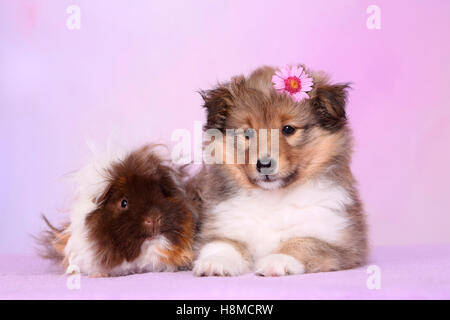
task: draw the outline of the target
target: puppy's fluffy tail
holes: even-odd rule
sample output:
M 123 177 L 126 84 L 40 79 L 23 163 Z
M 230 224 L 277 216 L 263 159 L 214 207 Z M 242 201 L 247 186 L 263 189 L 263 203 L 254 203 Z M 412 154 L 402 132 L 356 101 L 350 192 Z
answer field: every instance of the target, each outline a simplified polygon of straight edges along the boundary
M 68 241 L 70 237 L 70 233 L 68 230 L 69 224 L 64 225 L 62 228 L 58 228 L 52 225 L 46 217 L 42 214 L 42 218 L 47 226 L 46 230 L 42 231 L 39 236 L 33 236 L 38 246 L 38 253 L 42 258 L 51 260 L 58 263 L 62 264 L 63 266 L 67 266 L 67 259 L 64 253 L 64 250 Z

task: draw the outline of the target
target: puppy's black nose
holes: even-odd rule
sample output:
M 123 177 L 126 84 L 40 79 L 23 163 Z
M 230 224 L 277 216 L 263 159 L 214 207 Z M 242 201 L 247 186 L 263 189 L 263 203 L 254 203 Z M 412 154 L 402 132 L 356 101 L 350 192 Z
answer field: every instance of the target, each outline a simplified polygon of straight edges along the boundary
M 270 158 L 261 158 L 263 159 L 258 159 L 256 165 L 257 171 L 260 172 L 264 169 L 262 168 L 270 168 L 272 164 L 272 159 Z

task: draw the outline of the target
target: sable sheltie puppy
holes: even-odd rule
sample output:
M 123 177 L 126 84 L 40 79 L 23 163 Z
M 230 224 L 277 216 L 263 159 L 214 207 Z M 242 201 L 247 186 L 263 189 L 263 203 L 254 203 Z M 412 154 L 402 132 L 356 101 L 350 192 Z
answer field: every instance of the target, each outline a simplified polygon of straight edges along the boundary
M 348 84 L 331 84 L 324 74 L 311 72 L 301 67 L 297 67 L 311 77 L 310 82 L 305 84 L 312 86 L 303 100 L 295 100 L 292 95 L 279 92 L 271 81 L 275 73 L 280 71 L 270 67 L 263 67 L 253 72 L 249 77 L 239 76 L 211 90 L 202 92 L 207 115 L 206 129 L 218 130 L 225 134 L 228 129 L 242 129 L 244 140 L 246 159 L 249 159 L 249 143 L 255 138 L 259 149 L 261 143 L 258 138 L 259 129 L 274 129 L 278 134 L 278 154 L 275 158 L 270 152 L 270 140 L 267 153 L 259 156 L 256 163 L 247 162 L 240 164 L 214 164 L 206 166 L 192 183 L 197 185 L 198 193 L 202 199 L 203 221 L 200 234 L 201 244 L 194 264 L 193 273 L 198 276 L 232 276 L 250 272 L 265 276 L 274 276 L 339 270 L 356 267 L 364 263 L 368 251 L 367 246 L 365 217 L 354 178 L 350 170 L 352 143 L 352 134 L 347 121 L 345 112 Z M 215 143 L 222 143 L 226 140 L 215 139 Z M 224 155 L 228 149 L 223 145 Z
M 55 228 L 45 219 L 50 229 L 40 241 L 46 246 L 46 257 L 56 258 L 66 267 L 68 272 L 74 271 L 93 276 L 114 276 L 153 271 L 170 271 L 190 267 L 193 255 L 192 244 L 197 216 L 186 200 L 186 196 L 182 182 L 181 171 L 162 159 L 154 150 L 155 146 L 146 146 L 132 152 L 115 152 L 114 155 L 101 156 L 75 174 L 76 190 L 77 197 L 71 209 L 69 222 L 61 229 Z

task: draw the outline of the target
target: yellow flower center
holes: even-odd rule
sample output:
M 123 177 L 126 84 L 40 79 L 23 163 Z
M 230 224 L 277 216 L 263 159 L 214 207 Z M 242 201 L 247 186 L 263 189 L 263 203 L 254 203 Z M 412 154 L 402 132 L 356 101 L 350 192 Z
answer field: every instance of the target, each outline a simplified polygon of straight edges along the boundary
M 298 79 L 290 79 L 290 87 L 293 89 L 297 89 L 299 88 L 299 84 L 297 80 Z

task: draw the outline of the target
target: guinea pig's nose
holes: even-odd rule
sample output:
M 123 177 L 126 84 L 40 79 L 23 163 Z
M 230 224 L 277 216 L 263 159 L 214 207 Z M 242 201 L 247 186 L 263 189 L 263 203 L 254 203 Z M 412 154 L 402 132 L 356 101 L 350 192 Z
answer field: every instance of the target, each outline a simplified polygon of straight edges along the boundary
M 148 231 L 152 236 L 156 235 L 159 231 L 161 219 L 161 217 L 157 216 L 159 217 L 149 217 L 145 218 L 144 222 L 144 226 L 146 227 Z
M 147 218 L 144 220 L 144 224 L 148 226 L 149 227 L 153 226 L 154 223 L 153 218 Z

